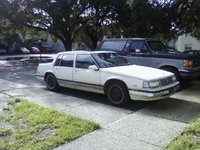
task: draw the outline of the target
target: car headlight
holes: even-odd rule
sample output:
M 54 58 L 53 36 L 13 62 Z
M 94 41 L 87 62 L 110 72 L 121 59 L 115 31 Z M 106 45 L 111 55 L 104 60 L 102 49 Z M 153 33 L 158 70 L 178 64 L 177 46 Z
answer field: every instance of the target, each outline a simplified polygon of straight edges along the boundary
M 173 82 L 177 81 L 176 76 L 172 76 L 172 78 Z
M 143 87 L 146 88 L 155 88 L 160 86 L 160 82 L 158 81 L 144 81 L 143 83 Z

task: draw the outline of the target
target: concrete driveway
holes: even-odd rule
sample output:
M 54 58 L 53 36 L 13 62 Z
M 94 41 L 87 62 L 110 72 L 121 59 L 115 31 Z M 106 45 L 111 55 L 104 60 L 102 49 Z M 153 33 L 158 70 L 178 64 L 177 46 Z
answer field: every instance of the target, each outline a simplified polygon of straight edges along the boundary
M 125 150 L 158 150 L 163 149 L 167 144 L 183 131 L 184 128 L 200 114 L 200 81 L 193 82 L 189 85 L 187 85 L 185 89 L 170 98 L 161 101 L 151 102 L 131 102 L 128 106 L 122 107 L 114 107 L 107 102 L 105 96 L 76 90 L 62 89 L 58 92 L 52 92 L 47 90 L 44 83 L 40 82 L 35 79 L 36 66 L 23 64 L 17 61 L 1 61 L 0 64 L 0 108 L 4 104 L 6 99 L 11 96 L 15 96 L 27 98 L 29 100 L 44 106 L 54 108 L 60 111 L 76 115 L 77 116 L 95 121 L 101 125 L 101 129 L 95 131 L 73 141 L 74 142 L 67 143 L 55 149 L 57 150 L 70 149 L 76 150 L 85 149 L 89 150 L 98 149 L 110 150 L 114 149 Z

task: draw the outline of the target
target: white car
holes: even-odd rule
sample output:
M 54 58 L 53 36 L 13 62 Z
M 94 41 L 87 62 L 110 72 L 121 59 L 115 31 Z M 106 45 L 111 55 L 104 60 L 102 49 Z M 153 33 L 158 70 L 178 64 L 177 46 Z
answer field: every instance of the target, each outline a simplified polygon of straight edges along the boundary
M 24 54 L 29 54 L 30 52 L 27 48 L 23 47 L 20 47 L 20 52 Z
M 173 94 L 179 87 L 179 83 L 176 79 L 175 75 L 169 72 L 153 68 L 135 65 L 129 65 L 126 59 L 119 57 L 117 53 L 113 52 L 98 51 L 94 52 L 84 51 L 72 51 L 70 52 L 64 52 L 58 53 L 52 62 L 48 63 L 43 63 L 39 64 L 37 71 L 36 77 L 39 79 L 44 80 L 48 89 L 53 90 L 57 90 L 59 86 L 64 87 L 88 91 L 105 94 L 110 102 L 115 105 L 120 105 L 125 103 L 131 100 L 143 100 L 145 101 L 158 100 L 166 98 Z

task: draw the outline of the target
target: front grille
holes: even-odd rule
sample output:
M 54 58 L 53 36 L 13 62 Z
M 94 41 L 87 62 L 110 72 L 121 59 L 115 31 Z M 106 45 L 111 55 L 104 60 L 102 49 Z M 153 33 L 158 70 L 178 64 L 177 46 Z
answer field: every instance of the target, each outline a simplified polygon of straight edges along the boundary
M 165 86 L 173 83 L 173 81 L 172 77 L 167 77 L 169 78 L 161 79 L 160 82 L 161 86 Z

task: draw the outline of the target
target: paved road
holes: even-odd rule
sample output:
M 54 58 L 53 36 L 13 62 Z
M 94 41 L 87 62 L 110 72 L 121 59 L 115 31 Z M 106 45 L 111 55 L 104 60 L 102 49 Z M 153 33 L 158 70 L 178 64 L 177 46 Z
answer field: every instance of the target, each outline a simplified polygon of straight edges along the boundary
M 62 89 L 58 92 L 52 92 L 47 90 L 44 83 L 35 80 L 36 66 L 16 61 L 0 61 L 0 102 L 2 105 L 9 96 L 18 96 L 23 97 L 47 107 L 51 107 L 64 112 L 73 114 L 83 118 L 90 119 L 99 123 L 102 128 L 79 138 L 73 142 L 67 143 L 55 149 L 57 150 L 70 149 L 76 150 L 84 149 L 91 150 L 95 149 L 104 150 L 112 149 L 129 150 L 144 150 L 148 149 L 157 150 L 163 149 L 169 142 L 182 132 L 184 128 L 200 114 L 200 94 L 199 81 L 192 83 L 182 91 L 172 97 L 165 100 L 154 102 L 133 102 L 124 107 L 114 107 L 107 102 L 105 96 L 92 93 L 66 89 Z

